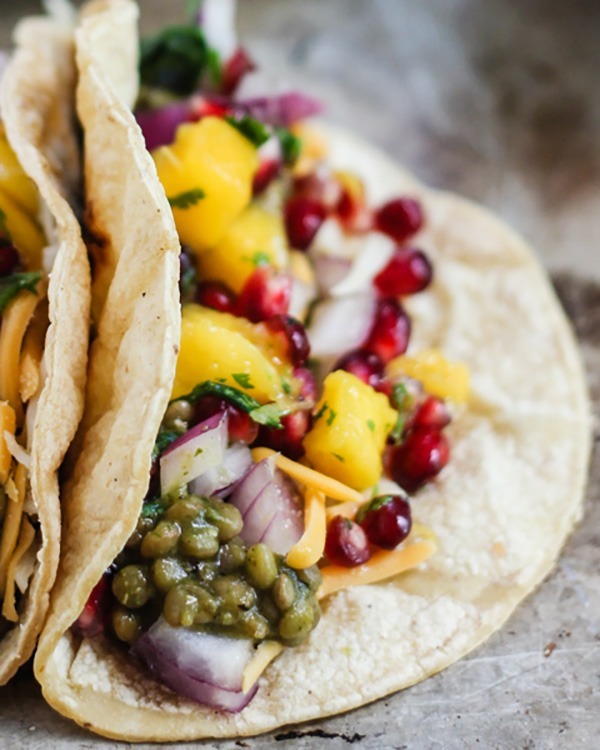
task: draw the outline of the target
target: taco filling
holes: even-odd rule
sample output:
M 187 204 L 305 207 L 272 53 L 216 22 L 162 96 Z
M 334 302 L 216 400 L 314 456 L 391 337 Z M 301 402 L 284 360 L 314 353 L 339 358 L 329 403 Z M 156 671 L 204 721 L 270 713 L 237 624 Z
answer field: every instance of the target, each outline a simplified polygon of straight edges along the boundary
M 236 94 L 244 75 L 255 68 L 247 52 L 239 46 L 223 57 L 203 24 L 168 29 L 142 44 L 141 69 L 142 88 L 137 113 L 174 217 L 182 247 L 180 270 L 182 331 L 172 396 L 155 443 L 149 489 L 134 532 L 91 595 L 73 630 L 89 638 L 106 632 L 145 664 L 158 680 L 195 701 L 232 712 L 242 709 L 255 694 L 260 673 L 283 648 L 303 644 L 320 621 L 320 599 L 342 588 L 384 580 L 421 563 L 436 551 L 432 533 L 412 520 L 411 497 L 439 474 L 449 460 L 449 443 L 444 430 L 451 422 L 451 406 L 465 402 L 469 390 L 466 366 L 447 361 L 439 350 L 407 354 L 412 324 L 401 302 L 405 296 L 426 292 L 434 274 L 430 259 L 412 243 L 426 220 L 419 200 L 402 194 L 371 207 L 359 175 L 329 167 L 325 142 L 298 119 L 319 109 L 315 102 L 298 94 L 248 100 Z M 205 13 L 215 13 L 213 3 L 205 3 Z

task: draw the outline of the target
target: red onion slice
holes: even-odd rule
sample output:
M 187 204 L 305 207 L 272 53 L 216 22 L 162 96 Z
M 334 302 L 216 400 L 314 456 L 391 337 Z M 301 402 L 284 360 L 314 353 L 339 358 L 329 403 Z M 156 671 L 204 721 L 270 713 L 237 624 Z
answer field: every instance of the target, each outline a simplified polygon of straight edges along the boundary
M 200 423 L 185 433 L 168 447 L 160 459 L 161 492 L 163 496 L 176 489 L 187 484 L 208 470 L 222 464 L 228 440 L 228 420 L 226 412 L 220 412 Z
M 242 515 L 244 516 L 249 507 L 254 501 L 268 483 L 273 481 L 275 468 L 274 458 L 270 457 L 261 461 L 253 466 L 237 487 L 228 501 L 236 506 Z
M 211 497 L 216 494 L 227 490 L 237 483 L 246 474 L 253 464 L 252 456 L 249 448 L 244 443 L 238 443 L 233 445 L 225 451 L 222 464 L 206 471 L 190 483 L 190 491 L 195 494 L 206 497 Z
M 373 326 L 376 308 L 376 296 L 373 289 L 369 289 L 362 293 L 349 296 L 326 299 L 314 307 L 310 326 L 307 331 L 311 346 L 311 356 L 318 358 L 340 356 L 349 351 L 360 348 L 366 341 Z
M 260 541 L 268 546 L 275 552 L 279 554 L 286 555 L 299 540 L 304 530 L 303 512 L 297 502 L 292 506 L 290 505 L 280 509 L 271 521 L 264 533 Z
M 136 119 L 145 138 L 147 150 L 151 151 L 161 146 L 171 144 L 175 139 L 176 131 L 181 123 L 191 120 L 189 99 L 156 109 L 140 110 L 136 111 Z
M 246 639 L 234 638 L 183 628 L 170 626 L 162 617 L 153 626 L 136 641 L 132 650 L 147 666 L 157 679 L 176 692 L 202 704 L 232 712 L 238 712 L 251 700 L 258 689 L 256 684 L 246 695 L 241 691 L 244 671 L 254 654 L 253 641 Z

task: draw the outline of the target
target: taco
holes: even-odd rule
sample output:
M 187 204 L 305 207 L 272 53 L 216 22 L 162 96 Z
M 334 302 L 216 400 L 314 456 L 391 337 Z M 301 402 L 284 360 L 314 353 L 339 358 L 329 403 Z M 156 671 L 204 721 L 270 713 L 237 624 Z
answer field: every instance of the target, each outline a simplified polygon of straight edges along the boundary
M 299 97 L 243 101 L 232 95 L 232 71 L 251 68 L 246 52 L 212 36 L 210 14 L 224 3 L 204 3 L 203 29 L 168 30 L 142 47 L 143 106 L 160 101 L 155 132 L 145 120 L 146 143 L 131 111 L 135 99 L 136 7 L 127 0 L 102 1 L 86 7 L 75 37 L 79 70 L 78 109 L 84 129 L 87 207 L 97 273 L 94 290 L 98 334 L 92 347 L 83 436 L 72 476 L 65 487 L 65 529 L 60 571 L 34 665 L 45 697 L 61 714 L 100 734 L 136 742 L 248 735 L 345 711 L 416 683 L 459 659 L 495 631 L 552 567 L 580 512 L 589 448 L 588 402 L 576 346 L 552 291 L 527 245 L 486 211 L 453 195 L 428 190 L 367 144 L 339 129 L 320 126 L 327 148 L 310 131 L 290 129 L 289 103 Z
M 72 95 L 75 78 L 71 32 L 49 17 L 22 21 L 15 34 L 16 49 L 6 67 L 1 82 L 0 167 L 0 311 L 0 504 L 1 508 L 0 567 L 0 683 L 4 684 L 31 655 L 44 620 L 58 564 L 60 540 L 59 469 L 82 413 L 89 328 L 90 280 L 87 252 L 71 205 L 79 185 L 79 160 Z

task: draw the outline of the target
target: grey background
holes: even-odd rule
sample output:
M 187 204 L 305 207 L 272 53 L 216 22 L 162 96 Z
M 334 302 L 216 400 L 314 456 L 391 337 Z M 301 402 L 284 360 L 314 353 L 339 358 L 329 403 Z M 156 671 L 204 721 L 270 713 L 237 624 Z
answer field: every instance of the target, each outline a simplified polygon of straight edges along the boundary
M 516 612 L 505 628 L 465 660 L 412 689 L 346 715 L 252 739 L 204 744 L 229 750 L 239 747 L 302 750 L 319 747 L 404 748 L 597 748 L 600 743 L 600 435 L 600 95 L 600 2 L 585 0 L 242 0 L 239 27 L 246 45 L 267 70 L 328 102 L 328 118 L 366 135 L 430 184 L 458 191 L 491 207 L 528 238 L 551 273 L 580 338 L 595 406 L 595 451 L 584 523 L 574 532 L 554 573 Z M 46 708 L 27 666 L 11 685 L 0 690 L 0 747 L 21 743 L 32 748 L 116 746 L 81 731 Z M 142 1 L 145 29 L 181 18 L 184 2 Z M 0 2 L 0 44 L 7 44 L 14 19 L 38 6 L 36 2 Z

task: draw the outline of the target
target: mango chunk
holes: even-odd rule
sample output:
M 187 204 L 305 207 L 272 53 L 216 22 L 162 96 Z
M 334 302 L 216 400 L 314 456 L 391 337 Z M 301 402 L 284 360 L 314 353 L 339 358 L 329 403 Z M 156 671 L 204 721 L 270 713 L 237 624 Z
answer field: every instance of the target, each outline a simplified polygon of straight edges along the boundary
M 0 190 L 15 202 L 24 211 L 31 216 L 36 216 L 39 209 L 39 198 L 37 189 L 34 183 L 24 171 L 17 157 L 7 141 L 4 130 L 0 125 Z
M 316 408 L 315 423 L 306 436 L 303 443 L 308 460 L 314 468 L 360 491 L 374 485 L 382 475 L 381 454 L 384 448 L 387 435 L 397 420 L 397 413 L 390 405 L 386 396 L 379 393 L 350 373 L 339 370 L 328 375 L 325 380 L 323 396 Z
M 466 403 L 469 393 L 469 371 L 467 366 L 460 362 L 452 362 L 446 359 L 439 349 L 428 349 L 411 356 L 402 355 L 389 362 L 386 368 L 386 374 L 392 378 L 403 375 L 419 380 L 427 393 L 459 403 Z
M 220 382 L 246 392 L 261 403 L 283 400 L 287 397 L 285 389 L 291 377 L 291 368 L 271 359 L 266 351 L 262 350 L 259 343 L 260 337 L 254 330 L 254 326 L 246 320 L 224 313 L 209 310 L 198 305 L 190 304 L 183 307 L 180 351 L 178 357 L 172 399 L 190 392 L 197 384 L 207 380 Z
M 262 265 L 269 265 L 281 270 L 288 266 L 288 252 L 286 234 L 281 216 L 274 214 L 257 204 L 251 204 L 235 219 L 216 246 L 201 254 L 197 260 L 200 279 L 221 281 L 229 286 L 234 292 L 239 293 L 248 279 L 256 268 Z
M 175 141 L 172 145 L 159 148 L 153 154 L 159 178 L 171 203 L 174 217 L 181 241 L 198 253 L 218 243 L 233 220 L 247 206 L 251 199 L 253 177 L 258 165 L 257 149 L 241 133 L 224 120 L 214 117 L 206 117 L 196 123 L 182 125 L 178 128 Z

